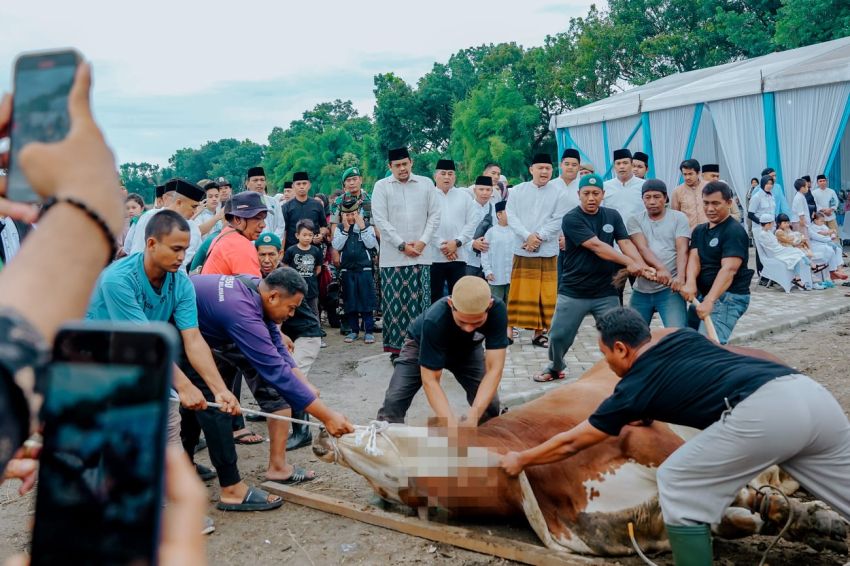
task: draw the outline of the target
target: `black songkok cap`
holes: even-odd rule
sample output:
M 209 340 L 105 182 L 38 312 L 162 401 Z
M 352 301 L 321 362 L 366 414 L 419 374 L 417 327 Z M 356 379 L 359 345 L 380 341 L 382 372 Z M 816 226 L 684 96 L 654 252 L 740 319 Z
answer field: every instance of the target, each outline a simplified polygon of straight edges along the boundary
M 293 182 L 302 181 L 309 181 L 309 177 L 307 172 L 299 171 L 300 172 L 295 172 L 293 175 Z
M 491 177 L 487 176 L 478 176 L 475 181 L 475 185 L 479 185 L 492 187 L 493 186 L 493 182 Z
M 642 195 L 650 191 L 654 191 L 663 193 L 666 197 L 667 193 L 667 189 L 666 185 L 663 180 L 657 179 L 647 179 L 643 184 L 641 191 Z
M 826 180 L 828 178 L 823 174 L 819 174 L 818 176 L 817 174 L 816 180 L 818 180 L 818 181 L 822 179 Z
M 563 151 L 561 158 L 562 161 L 567 158 L 573 158 L 580 161 L 580 155 L 577 149 L 568 148 Z
M 613 157 L 614 161 L 627 158 L 630 159 L 632 158 L 632 154 L 630 150 L 626 148 L 618 149 L 613 151 Z
M 390 149 L 388 152 L 388 161 L 391 162 L 406 159 L 411 157 L 408 150 L 405 146 L 400 148 Z
M 507 202 L 504 200 L 497 202 L 495 205 L 495 210 L 497 213 L 505 210 Z
M 636 160 L 648 165 L 649 160 L 649 156 L 645 153 L 641 152 L 635 152 L 632 157 L 633 161 Z
M 811 177 L 808 175 L 804 175 L 806 176 L 802 176 L 801 178 L 809 183 L 811 183 Z
M 292 188 L 292 181 L 285 181 L 283 185 L 284 190 L 285 189 Z
M 168 181 L 165 186 L 165 192 L 170 192 L 174 191 L 194 201 L 199 202 L 205 198 L 205 191 L 197 185 L 183 179 L 176 178 Z
M 543 153 L 535 154 L 532 160 L 532 165 L 539 164 L 545 164 L 552 165 L 552 160 L 550 155 Z
M 247 178 L 261 176 L 265 177 L 265 172 L 263 168 L 264 167 L 250 167 L 247 173 Z
M 702 167 L 702 172 L 704 173 L 708 172 L 719 173 L 719 164 L 704 164 Z
M 160 199 L 163 195 L 165 191 L 165 187 L 164 185 L 160 185 L 155 187 L 155 197 Z
M 456 171 L 455 161 L 448 159 L 439 159 L 436 164 L 435 170 L 447 170 Z

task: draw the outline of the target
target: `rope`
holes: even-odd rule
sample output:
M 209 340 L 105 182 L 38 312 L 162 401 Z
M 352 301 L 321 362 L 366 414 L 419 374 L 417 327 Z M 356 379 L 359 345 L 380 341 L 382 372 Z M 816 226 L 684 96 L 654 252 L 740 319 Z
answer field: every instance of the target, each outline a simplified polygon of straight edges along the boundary
M 355 429 L 355 445 L 359 447 L 365 443 L 365 452 L 371 456 L 381 456 L 385 453 L 377 446 L 377 436 L 385 432 L 389 427 L 389 423 L 385 421 L 372 420 L 368 425 L 353 425 Z M 301 424 L 321 429 L 325 428 L 322 423 L 288 417 L 240 407 L 242 414 L 261 416 L 269 419 Z M 208 402 L 207 405 L 210 408 L 220 409 L 223 405 L 213 402 Z M 335 439 L 332 440 L 334 450 L 338 455 L 338 450 Z M 395 448 L 394 444 L 387 438 L 386 440 Z
M 650 560 L 642 551 L 634 535 L 634 526 L 632 522 L 628 522 L 628 532 L 631 543 L 637 554 L 642 559 L 644 563 L 650 566 L 657 566 L 657 564 Z
M 773 490 L 780 494 L 788 507 L 788 517 L 784 526 L 776 536 L 764 552 L 758 566 L 763 566 L 767 558 L 768 554 L 778 542 L 789 528 L 793 519 L 793 510 L 789 499 L 784 492 L 779 489 L 769 485 L 764 485 L 756 491 L 763 494 L 763 498 L 759 509 L 759 513 L 766 522 L 769 508 L 769 499 L 768 494 L 762 492 L 765 490 Z

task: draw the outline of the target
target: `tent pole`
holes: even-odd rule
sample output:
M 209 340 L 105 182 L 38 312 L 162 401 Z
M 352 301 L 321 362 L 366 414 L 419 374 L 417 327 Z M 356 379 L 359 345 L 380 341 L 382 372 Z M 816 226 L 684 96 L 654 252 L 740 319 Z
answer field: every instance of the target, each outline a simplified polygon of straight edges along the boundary
M 828 174 L 829 171 L 831 171 L 839 153 L 840 147 L 848 121 L 850 118 L 850 96 L 848 96 L 844 109 L 841 121 L 838 128 L 836 136 L 825 167 L 824 174 Z
M 684 159 L 691 159 L 693 155 L 693 152 L 700 124 L 704 103 L 699 103 L 694 106 L 694 111 L 691 128 L 689 135 L 688 143 L 685 152 Z M 679 184 L 683 184 L 683 178 L 680 173 Z
M 654 165 L 654 159 L 652 145 L 651 131 L 649 117 L 649 112 L 643 112 L 641 116 L 641 126 L 643 137 L 643 150 L 649 157 L 647 176 L 649 178 L 654 178 L 655 174 Z
M 607 121 L 603 121 L 602 124 L 603 142 L 605 157 L 606 172 L 603 178 L 607 180 L 609 177 L 613 165 L 611 161 L 611 155 L 609 145 L 607 125 Z

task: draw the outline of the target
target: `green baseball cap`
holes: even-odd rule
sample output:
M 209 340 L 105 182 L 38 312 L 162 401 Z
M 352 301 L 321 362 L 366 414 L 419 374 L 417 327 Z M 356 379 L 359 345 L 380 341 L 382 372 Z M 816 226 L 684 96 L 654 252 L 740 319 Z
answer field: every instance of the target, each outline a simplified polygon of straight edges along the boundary
M 597 174 L 593 173 L 581 177 L 579 184 L 579 189 L 589 186 L 597 187 L 604 190 L 604 182 L 601 176 Z
M 342 182 L 344 183 L 348 178 L 356 176 L 361 176 L 361 173 L 358 167 L 348 167 L 344 172 L 342 176 Z
M 260 235 L 255 242 L 256 249 L 262 246 L 274 246 L 277 250 L 281 250 L 282 244 L 280 238 L 276 234 L 267 232 Z

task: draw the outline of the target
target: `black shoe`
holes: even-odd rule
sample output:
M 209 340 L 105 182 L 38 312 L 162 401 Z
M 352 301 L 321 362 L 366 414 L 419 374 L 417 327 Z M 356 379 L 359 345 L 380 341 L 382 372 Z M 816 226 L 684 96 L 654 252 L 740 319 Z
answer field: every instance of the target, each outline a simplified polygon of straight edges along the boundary
M 311 445 L 312 441 L 312 434 L 309 426 L 301 423 L 292 423 L 292 430 L 290 435 L 287 440 L 286 447 L 286 451 L 295 450 L 302 447 Z M 309 420 L 309 415 L 303 411 L 301 412 L 293 412 L 293 418 L 303 420 Z
M 264 422 L 267 420 L 266 417 L 259 415 L 255 415 L 251 414 L 249 415 L 245 415 L 245 420 L 251 422 Z
M 205 438 L 206 437 L 201 437 L 198 442 L 194 449 L 194 453 L 196 454 L 201 451 L 207 448 L 207 442 Z
M 196 471 L 201 479 L 204 481 L 209 481 L 217 477 L 216 471 L 203 465 L 195 463 L 195 467 Z
M 399 355 L 398 353 L 391 353 L 389 359 L 393 366 L 395 366 L 397 362 Z
M 770 280 L 764 277 L 761 277 L 759 281 L 759 286 L 763 286 L 766 287 L 769 285 L 770 281 Z

